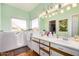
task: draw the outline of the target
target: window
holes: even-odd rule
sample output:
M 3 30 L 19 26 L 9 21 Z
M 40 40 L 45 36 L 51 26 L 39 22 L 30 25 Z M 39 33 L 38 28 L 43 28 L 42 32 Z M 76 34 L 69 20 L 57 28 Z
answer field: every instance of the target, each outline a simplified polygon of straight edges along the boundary
M 22 31 L 27 29 L 27 27 L 26 20 L 22 19 L 12 18 L 12 31 Z
M 37 28 L 39 28 L 38 19 L 37 17 L 36 19 L 32 20 L 32 29 L 35 28 L 39 29 Z

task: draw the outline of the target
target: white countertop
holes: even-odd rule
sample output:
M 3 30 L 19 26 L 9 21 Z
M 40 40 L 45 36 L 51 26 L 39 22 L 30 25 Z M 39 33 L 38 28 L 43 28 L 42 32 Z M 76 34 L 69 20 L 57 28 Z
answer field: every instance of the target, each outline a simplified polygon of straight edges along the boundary
M 62 38 L 50 37 L 52 38 L 45 36 L 34 36 L 32 37 L 38 38 L 38 39 L 47 41 L 53 43 L 67 47 L 74 49 L 79 51 L 79 42 L 74 41 L 70 39 L 71 40 L 63 40 L 63 38 Z

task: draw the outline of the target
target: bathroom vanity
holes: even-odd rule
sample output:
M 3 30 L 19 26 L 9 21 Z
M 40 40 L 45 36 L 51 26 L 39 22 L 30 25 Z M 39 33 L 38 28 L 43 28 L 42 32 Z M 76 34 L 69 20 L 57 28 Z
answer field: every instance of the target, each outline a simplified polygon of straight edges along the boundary
M 46 36 L 33 36 L 31 42 L 33 48 L 30 48 L 33 50 L 39 54 L 39 55 L 44 56 L 78 56 L 79 54 L 79 42 L 77 42 L 70 40 L 64 40 L 61 38 L 52 37 L 50 38 Z
M 5 32 L 5 35 L 4 33 L 0 33 L 1 37 L 0 35 L 0 39 L 4 39 L 1 41 L 1 43 L 0 47 L 3 47 L 1 48 L 0 49 L 0 52 L 4 53 L 2 52 L 8 51 L 19 48 L 24 46 L 28 46 L 29 48 L 37 53 L 41 56 L 79 56 L 79 41 L 73 41 L 72 38 L 68 38 L 68 40 L 64 38 L 65 39 L 58 37 L 60 38 L 58 38 L 54 36 L 50 37 L 44 36 L 36 36 L 38 35 L 32 36 L 30 39 L 30 34 L 26 33 L 26 34 L 22 36 L 22 33 L 11 33 L 13 32 L 9 33 Z M 28 34 L 27 36 L 25 35 Z M 14 53 L 13 51 L 12 54 Z

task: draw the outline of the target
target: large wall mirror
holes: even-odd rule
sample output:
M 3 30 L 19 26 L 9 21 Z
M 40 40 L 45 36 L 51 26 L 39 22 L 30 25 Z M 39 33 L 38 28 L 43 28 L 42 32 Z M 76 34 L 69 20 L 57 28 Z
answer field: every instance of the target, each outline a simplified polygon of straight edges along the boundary
M 68 30 L 68 19 L 62 19 L 64 20 L 59 20 L 59 31 L 63 32 L 67 32 Z

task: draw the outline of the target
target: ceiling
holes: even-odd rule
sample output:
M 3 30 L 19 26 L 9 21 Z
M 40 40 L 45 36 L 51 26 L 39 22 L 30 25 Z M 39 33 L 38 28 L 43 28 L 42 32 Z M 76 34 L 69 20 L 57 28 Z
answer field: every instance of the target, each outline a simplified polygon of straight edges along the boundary
M 54 9 L 53 7 L 57 4 L 55 3 L 7 3 L 8 5 L 21 9 L 27 11 L 25 12 L 30 12 L 31 19 L 32 18 L 34 18 L 39 16 L 41 12 L 42 13 L 44 10 L 46 13 L 47 10 Z M 37 13 L 37 11 L 38 11 L 38 12 Z
M 7 4 L 20 9 L 24 10 L 28 12 L 33 10 L 35 7 L 39 5 L 39 3 L 7 3 Z

